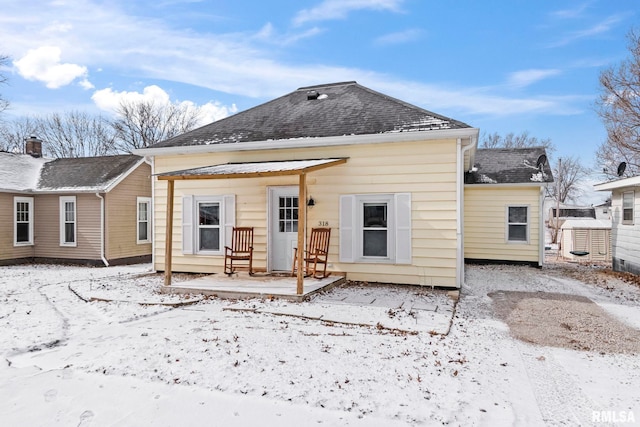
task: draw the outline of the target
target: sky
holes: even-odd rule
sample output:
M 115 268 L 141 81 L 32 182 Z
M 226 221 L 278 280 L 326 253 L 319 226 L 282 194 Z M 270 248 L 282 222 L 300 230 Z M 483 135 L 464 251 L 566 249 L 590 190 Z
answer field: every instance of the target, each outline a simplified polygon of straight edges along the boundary
M 526 132 L 540 139 L 550 138 L 556 148 L 551 159 L 574 156 L 595 171 L 594 153 L 607 136 L 594 104 L 600 92 L 599 73 L 629 57 L 627 34 L 639 22 L 638 3 L 628 0 L 437 1 L 427 0 L 247 0 L 243 1 L 197 0 L 34 0 L 27 2 L 0 0 L 0 54 L 11 58 L 2 72 L 10 80 L 0 88 L 0 94 L 12 104 L 3 119 L 76 110 L 109 116 L 122 99 L 143 99 L 184 104 L 202 110 L 204 124 L 252 107 L 305 86 L 349 80 L 480 129 L 482 135 Z

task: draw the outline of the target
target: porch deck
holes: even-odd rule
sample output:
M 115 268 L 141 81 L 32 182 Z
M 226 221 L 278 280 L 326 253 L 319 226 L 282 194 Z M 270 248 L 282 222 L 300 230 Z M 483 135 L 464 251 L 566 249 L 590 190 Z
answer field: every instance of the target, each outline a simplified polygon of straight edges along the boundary
M 227 299 L 270 298 L 277 298 L 292 301 L 305 301 L 312 295 L 320 291 L 329 289 L 334 286 L 342 283 L 346 280 L 344 276 L 334 275 L 319 279 L 308 277 L 304 279 L 304 292 L 300 295 L 296 294 L 297 286 L 297 281 L 296 277 L 273 275 L 256 273 L 252 277 L 245 272 L 239 272 L 228 276 L 224 274 L 214 274 L 191 280 L 175 283 L 170 286 L 163 286 L 161 290 L 164 293 L 174 293 L 209 295 Z

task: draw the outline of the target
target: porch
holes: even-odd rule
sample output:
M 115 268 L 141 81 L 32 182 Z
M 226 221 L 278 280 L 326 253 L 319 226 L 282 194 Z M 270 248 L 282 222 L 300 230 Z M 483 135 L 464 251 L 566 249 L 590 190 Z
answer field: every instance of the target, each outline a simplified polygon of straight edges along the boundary
M 161 288 L 161 293 L 182 294 L 196 294 L 212 296 L 225 299 L 274 298 L 297 302 L 308 300 L 314 294 L 331 288 L 346 281 L 344 276 L 334 275 L 319 279 L 310 277 L 303 278 L 303 292 L 299 293 L 297 276 L 291 276 L 264 274 L 256 273 L 250 276 L 247 272 L 237 272 L 229 276 L 225 274 L 213 274 L 186 281 L 174 282 Z

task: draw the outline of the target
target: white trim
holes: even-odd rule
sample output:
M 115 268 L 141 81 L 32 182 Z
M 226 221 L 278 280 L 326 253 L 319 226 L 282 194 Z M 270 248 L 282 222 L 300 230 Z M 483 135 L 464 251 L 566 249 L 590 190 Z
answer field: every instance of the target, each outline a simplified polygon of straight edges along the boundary
M 538 264 L 541 268 L 544 264 L 545 255 L 545 244 L 546 246 L 545 237 L 544 214 L 544 206 L 545 190 L 542 186 L 540 189 L 539 204 L 539 209 L 538 213 L 539 219 L 539 237 L 539 257 Z
M 516 244 L 514 245 L 529 244 L 530 242 L 531 213 L 531 209 L 530 205 L 518 204 L 509 204 L 505 206 L 505 242 L 508 244 Z M 526 225 L 526 240 L 509 240 L 509 225 L 511 224 L 509 221 L 509 208 L 526 208 L 527 217 L 526 220 L 526 224 L 518 223 L 512 223 L 515 225 Z
M 105 234 L 105 202 L 104 198 L 100 193 L 96 192 L 95 194 L 100 200 L 100 246 L 101 260 L 103 261 L 104 265 L 108 267 L 109 263 L 106 258 L 105 254 L 106 250 L 105 247 L 106 243 Z
M 536 182 L 526 183 L 506 183 L 484 184 L 464 184 L 464 188 L 477 188 L 482 187 L 486 188 L 505 187 L 544 187 L 551 182 Z
M 14 196 L 13 211 L 13 245 L 17 247 L 18 246 L 32 246 L 34 243 L 34 197 L 24 197 Z M 17 203 L 28 203 L 28 218 L 29 237 L 28 241 L 24 242 L 17 242 Z
M 194 254 L 203 255 L 223 255 L 225 242 L 224 200 L 223 196 L 193 196 L 194 206 L 193 212 L 194 216 L 193 227 L 194 233 Z M 218 204 L 218 209 L 219 221 L 217 226 L 201 226 L 199 223 L 199 208 L 200 204 Z M 218 228 L 218 244 L 219 248 L 216 250 L 200 249 L 200 228 L 211 229 Z
M 136 200 L 136 244 L 147 244 L 152 242 L 152 208 L 152 199 L 149 197 L 142 197 L 138 196 Z M 146 218 L 147 226 L 147 239 L 143 240 L 140 240 L 139 228 L 141 220 L 140 219 L 140 204 L 147 204 L 147 220 Z
M 629 190 L 627 191 L 623 191 L 619 194 L 621 194 L 621 213 L 620 224 L 625 225 L 635 225 L 635 190 Z M 625 204 L 625 195 L 630 193 L 631 197 L 631 207 L 625 209 L 631 209 L 631 220 L 624 220 Z
M 607 191 L 627 187 L 640 186 L 640 175 L 633 177 L 615 180 L 616 181 L 611 181 L 594 185 L 594 189 L 597 191 Z
M 469 139 L 468 144 L 472 144 L 479 134 L 479 128 L 465 128 L 463 129 L 446 129 L 440 130 L 418 131 L 357 135 L 349 135 L 309 138 L 299 138 L 276 140 L 248 141 L 249 142 L 190 145 L 173 147 L 145 148 L 133 150 L 134 154 L 143 156 L 156 155 L 180 155 L 222 152 L 229 152 L 261 150 L 309 148 L 334 146 L 416 141 L 452 139 Z
M 372 193 L 368 194 L 341 195 L 340 200 L 339 229 L 340 233 L 339 254 L 339 262 L 350 263 L 375 263 L 401 265 L 411 264 L 412 249 L 411 235 L 412 231 L 411 220 L 411 193 Z M 363 256 L 363 211 L 365 203 L 384 203 L 387 208 L 387 255 L 382 257 L 370 256 Z M 409 212 L 398 212 L 404 208 Z
M 76 247 L 77 245 L 78 226 L 77 221 L 77 207 L 76 196 L 59 196 L 59 245 L 65 247 Z M 69 242 L 66 241 L 66 223 L 73 223 L 74 227 L 73 232 L 73 241 Z M 73 221 L 67 221 L 66 219 L 66 203 L 73 203 Z
M 148 163 L 144 157 L 141 159 L 126 171 L 124 172 L 107 186 L 103 191 L 107 194 L 109 192 L 123 181 L 141 165 L 144 163 Z
M 477 139 L 473 138 L 472 143 L 462 148 L 462 142 L 459 138 L 457 141 L 456 178 L 457 182 L 456 189 L 456 257 L 456 286 L 460 288 L 464 285 L 464 206 L 464 172 L 465 155 L 467 151 L 476 147 Z M 472 158 L 470 162 L 470 167 L 474 165 Z M 472 157 L 473 153 L 470 153 L 470 158 Z

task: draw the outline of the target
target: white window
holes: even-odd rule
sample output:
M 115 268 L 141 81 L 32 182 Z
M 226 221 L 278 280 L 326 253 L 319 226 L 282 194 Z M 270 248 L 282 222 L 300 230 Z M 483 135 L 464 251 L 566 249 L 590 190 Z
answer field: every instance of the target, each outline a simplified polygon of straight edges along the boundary
M 34 226 L 33 201 L 33 197 L 14 197 L 14 246 L 20 246 L 33 245 L 33 230 Z
M 411 195 L 407 193 L 390 194 L 347 195 L 341 196 L 340 211 L 340 262 L 379 262 L 401 264 L 411 264 Z
M 624 192 L 623 195 L 623 204 L 622 202 L 623 211 L 622 224 L 634 224 L 634 191 L 629 192 Z
M 231 230 L 235 222 L 235 198 L 232 194 L 223 196 L 184 196 L 182 210 L 182 250 L 184 254 L 222 255 L 225 244 L 230 246 Z
M 529 239 L 529 206 L 507 206 L 507 241 L 511 243 L 528 243 Z
M 76 238 L 77 233 L 76 214 L 76 196 L 64 196 L 59 198 L 60 208 L 60 246 L 71 246 L 75 247 L 77 245 Z
M 151 243 L 151 199 L 146 197 L 137 197 L 137 244 Z

